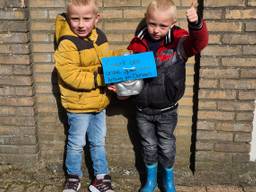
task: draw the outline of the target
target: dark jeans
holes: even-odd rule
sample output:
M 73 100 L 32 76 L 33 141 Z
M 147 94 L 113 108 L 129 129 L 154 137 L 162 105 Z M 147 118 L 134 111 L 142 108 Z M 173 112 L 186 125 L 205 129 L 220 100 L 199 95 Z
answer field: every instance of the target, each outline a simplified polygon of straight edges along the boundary
M 177 124 L 177 109 L 167 111 L 163 112 L 153 115 L 149 115 L 144 113 L 137 110 L 136 115 L 137 124 L 140 136 L 141 136 L 141 143 L 143 148 L 144 162 L 147 164 L 159 163 L 161 165 L 165 168 L 172 167 L 175 161 L 176 149 L 176 139 L 173 133 L 175 128 Z

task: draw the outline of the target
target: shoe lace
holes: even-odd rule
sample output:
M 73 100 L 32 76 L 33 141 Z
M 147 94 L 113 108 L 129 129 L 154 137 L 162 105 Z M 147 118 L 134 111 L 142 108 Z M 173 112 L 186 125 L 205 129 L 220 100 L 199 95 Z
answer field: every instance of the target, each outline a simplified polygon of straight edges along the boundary
M 103 178 L 105 179 L 99 180 L 97 180 L 99 181 L 95 183 L 97 183 L 96 186 L 101 192 L 108 192 L 106 191 L 110 190 L 112 191 L 113 189 L 111 185 L 111 179 L 107 177 Z
M 66 184 L 65 185 L 65 189 L 70 189 L 77 190 L 79 186 L 80 182 L 79 179 L 75 178 L 68 178 Z

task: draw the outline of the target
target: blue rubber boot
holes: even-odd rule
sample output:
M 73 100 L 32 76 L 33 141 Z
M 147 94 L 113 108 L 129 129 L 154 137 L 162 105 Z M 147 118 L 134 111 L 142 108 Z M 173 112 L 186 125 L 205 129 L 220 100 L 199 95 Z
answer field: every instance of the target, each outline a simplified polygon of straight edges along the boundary
M 138 191 L 143 192 L 154 192 L 157 186 L 157 164 L 154 164 L 150 165 L 146 165 L 147 173 L 147 179 L 146 184 Z
M 173 168 L 165 168 L 163 181 L 163 185 L 165 192 L 176 192 L 174 180 L 174 177 Z

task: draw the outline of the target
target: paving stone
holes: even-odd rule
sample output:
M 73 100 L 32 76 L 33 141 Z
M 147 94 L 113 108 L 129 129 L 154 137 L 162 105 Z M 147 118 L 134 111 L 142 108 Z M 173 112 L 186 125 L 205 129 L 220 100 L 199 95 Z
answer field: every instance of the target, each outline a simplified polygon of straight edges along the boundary
M 256 192 L 256 186 L 247 186 L 249 187 L 244 187 L 244 192 Z
M 38 192 L 42 190 L 44 187 L 44 185 L 42 184 L 34 184 L 27 186 L 26 191 L 27 192 L 37 192 L 38 190 Z
M 207 187 L 207 192 L 243 192 L 243 189 L 241 187 L 233 186 L 226 186 L 215 185 L 211 186 L 207 186 L 206 189 Z
M 62 188 L 56 186 L 52 186 L 48 185 L 49 186 L 45 186 L 42 191 L 43 192 L 58 192 L 62 191 Z
M 12 184 L 10 188 L 8 188 L 7 192 L 24 192 L 24 187 L 25 189 L 24 185 L 20 184 L 13 184 L 13 186 Z
M 192 186 L 177 186 L 176 188 L 177 192 L 206 192 L 206 187 Z

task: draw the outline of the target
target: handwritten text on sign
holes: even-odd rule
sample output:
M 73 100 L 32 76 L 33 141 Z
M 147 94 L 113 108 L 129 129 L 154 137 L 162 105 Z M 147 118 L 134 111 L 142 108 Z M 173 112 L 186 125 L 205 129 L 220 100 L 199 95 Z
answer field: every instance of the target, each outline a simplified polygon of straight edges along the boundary
M 112 83 L 121 82 L 129 80 L 143 79 L 144 78 L 156 77 L 157 75 L 156 65 L 153 53 L 151 52 L 143 52 L 145 53 L 141 53 L 123 56 L 118 56 L 102 58 L 102 62 L 104 78 L 106 84 Z

